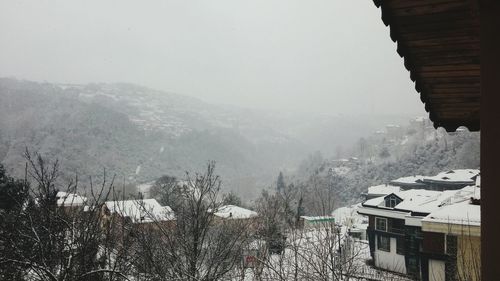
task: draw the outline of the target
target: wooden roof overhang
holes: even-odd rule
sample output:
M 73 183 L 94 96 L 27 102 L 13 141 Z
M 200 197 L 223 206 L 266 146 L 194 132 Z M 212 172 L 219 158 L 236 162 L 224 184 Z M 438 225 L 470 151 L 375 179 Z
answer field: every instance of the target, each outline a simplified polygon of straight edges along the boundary
M 386 26 L 390 26 L 390 38 L 397 43 L 397 53 L 404 58 L 404 65 L 410 72 L 410 77 L 415 83 L 415 87 L 435 127 L 443 127 L 448 131 L 455 131 L 457 127 L 464 126 L 471 131 L 478 131 L 480 127 L 480 65 L 479 10 L 477 1 L 467 0 L 374 0 L 375 5 L 381 8 L 383 22 Z

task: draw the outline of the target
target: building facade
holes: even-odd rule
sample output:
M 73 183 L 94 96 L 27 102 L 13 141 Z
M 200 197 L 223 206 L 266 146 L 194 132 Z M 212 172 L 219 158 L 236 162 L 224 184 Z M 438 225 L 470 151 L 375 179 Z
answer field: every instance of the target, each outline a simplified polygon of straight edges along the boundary
M 463 221 L 456 219 L 457 226 L 453 226 L 454 232 L 451 232 L 449 222 L 435 222 L 435 213 L 443 218 L 447 214 L 457 213 L 455 209 L 466 206 L 471 197 L 477 196 L 479 187 L 469 186 L 458 190 L 437 191 L 418 189 L 409 190 L 391 194 L 368 200 L 358 209 L 358 213 L 369 217 L 369 222 L 367 233 L 370 247 L 370 251 L 375 267 L 407 275 L 419 280 L 445 281 L 454 280 L 450 272 L 460 272 L 460 265 L 466 263 L 475 263 L 476 259 L 469 254 L 475 250 L 479 240 L 474 229 L 467 228 L 467 237 L 458 234 L 458 226 L 463 232 Z M 479 230 L 480 220 L 476 218 L 476 226 Z M 449 235 L 444 235 L 447 230 Z M 481 213 L 477 212 L 476 217 Z

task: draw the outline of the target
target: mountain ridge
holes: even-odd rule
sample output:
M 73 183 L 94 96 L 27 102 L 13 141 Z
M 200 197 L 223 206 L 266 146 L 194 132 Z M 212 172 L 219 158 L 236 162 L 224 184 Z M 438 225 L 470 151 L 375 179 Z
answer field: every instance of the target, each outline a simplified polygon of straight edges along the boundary
M 192 97 L 152 89 L 128 83 L 99 83 L 83 84 L 41 83 L 0 77 L 0 160 L 13 175 L 22 176 L 25 162 L 22 155 L 26 147 L 52 158 L 60 158 L 64 177 L 72 177 L 76 173 L 84 175 L 101 175 L 104 168 L 124 181 L 140 183 L 153 180 L 165 174 L 181 177 L 187 171 L 200 171 L 208 160 L 216 160 L 219 171 L 227 186 L 249 196 L 262 187 L 272 184 L 275 175 L 282 169 L 291 169 L 309 153 L 323 148 L 333 153 L 337 146 L 347 146 L 365 132 L 367 127 L 371 130 L 378 126 L 374 120 L 368 121 L 347 117 L 334 117 L 317 114 L 272 113 L 210 104 Z

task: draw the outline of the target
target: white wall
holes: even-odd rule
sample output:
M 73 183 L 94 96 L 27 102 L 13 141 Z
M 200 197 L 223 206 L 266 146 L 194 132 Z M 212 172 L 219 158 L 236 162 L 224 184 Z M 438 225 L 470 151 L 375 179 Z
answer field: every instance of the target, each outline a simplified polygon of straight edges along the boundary
M 390 252 L 383 251 L 378 249 L 378 244 L 377 246 L 378 240 L 375 236 L 375 266 L 381 268 L 391 271 L 406 274 L 406 269 L 404 255 L 400 255 L 396 253 L 396 238 L 390 238 Z
M 429 268 L 429 281 L 445 281 L 445 263 L 444 261 L 436 260 L 429 259 L 429 264 L 428 262 Z

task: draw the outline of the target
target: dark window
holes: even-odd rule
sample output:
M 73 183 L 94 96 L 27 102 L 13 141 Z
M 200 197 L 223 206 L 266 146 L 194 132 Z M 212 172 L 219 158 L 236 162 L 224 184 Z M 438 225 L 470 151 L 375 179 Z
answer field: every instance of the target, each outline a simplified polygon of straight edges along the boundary
M 378 235 L 377 248 L 384 251 L 390 252 L 390 239 L 388 236 Z
M 387 219 L 385 218 L 378 218 L 378 216 L 375 220 L 376 223 L 375 228 L 377 230 L 383 231 L 387 231 Z
M 388 222 L 389 224 L 389 232 L 404 234 L 405 225 L 405 221 L 400 219 L 392 219 Z
M 409 256 L 408 261 L 407 273 L 413 275 L 418 275 L 419 273 L 419 268 L 417 260 L 418 259 L 414 257 L 410 257 Z M 422 274 L 426 274 L 423 272 L 428 269 L 428 267 L 424 267 Z M 429 280 L 427 279 L 422 279 L 425 280 Z
M 450 235 L 446 235 L 446 254 L 453 255 L 451 256 L 456 256 L 457 254 L 457 237 L 455 236 Z
M 427 232 L 423 232 L 423 250 L 424 252 L 429 253 L 444 254 L 445 250 L 445 235 L 442 233 Z
M 396 241 L 396 253 L 401 255 L 405 255 L 405 241 L 403 237 L 398 237 Z
M 389 199 L 389 206 L 390 208 L 394 208 L 396 205 L 396 198 L 392 197 Z
M 395 208 L 400 202 L 401 204 L 401 199 L 398 197 L 394 195 L 392 195 L 390 196 L 385 198 L 385 206 L 391 208 Z

